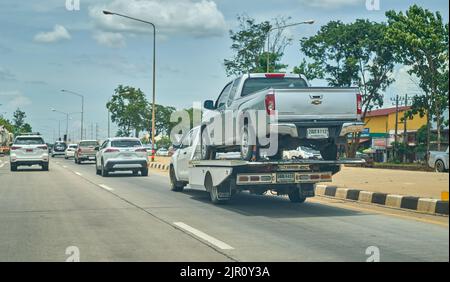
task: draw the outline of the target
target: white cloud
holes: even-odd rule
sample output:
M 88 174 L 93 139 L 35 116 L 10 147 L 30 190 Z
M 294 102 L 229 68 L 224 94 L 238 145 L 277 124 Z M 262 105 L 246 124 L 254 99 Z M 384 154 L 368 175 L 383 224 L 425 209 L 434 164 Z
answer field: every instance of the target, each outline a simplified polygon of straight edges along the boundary
M 312 7 L 322 8 L 333 9 L 351 6 L 361 5 L 361 7 L 365 7 L 365 4 L 366 0 L 298 0 L 302 3 L 300 4 L 306 5 Z
M 199 1 L 189 0 L 115 0 L 111 3 L 106 5 L 94 5 L 89 8 L 89 14 L 94 19 L 97 26 L 108 31 L 122 32 L 126 31 L 139 33 L 148 32 L 152 32 L 152 28 L 148 25 L 120 17 L 103 15 L 102 10 L 107 10 L 119 12 L 137 18 L 153 22 L 156 26 L 159 35 L 178 34 L 188 35 L 198 37 L 222 36 L 226 31 L 227 27 L 223 15 L 219 10 L 215 2 L 211 0 L 203 0 Z
M 109 32 L 98 31 L 94 33 L 93 37 L 97 42 L 98 43 L 105 46 L 113 48 L 121 48 L 126 46 L 125 40 L 123 35 L 119 33 Z
M 19 91 L 2 91 L 4 92 L 0 92 L 0 100 L 5 103 L 4 104 L 3 106 L 10 111 L 14 111 L 15 109 L 23 107 L 31 104 L 31 100 L 25 96 Z
M 49 32 L 41 32 L 35 35 L 34 40 L 35 42 L 44 43 L 50 43 L 57 42 L 63 40 L 70 40 L 71 38 L 70 34 L 69 33 L 65 27 L 60 25 L 55 25 L 53 30 Z

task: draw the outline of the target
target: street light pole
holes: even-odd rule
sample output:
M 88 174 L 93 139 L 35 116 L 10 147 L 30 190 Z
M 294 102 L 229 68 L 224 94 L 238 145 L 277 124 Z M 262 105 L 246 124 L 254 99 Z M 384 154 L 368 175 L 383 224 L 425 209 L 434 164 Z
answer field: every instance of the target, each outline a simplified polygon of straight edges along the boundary
M 156 47 L 156 29 L 155 25 L 151 22 L 139 19 L 125 15 L 117 13 L 104 10 L 102 14 L 109 15 L 114 15 L 122 17 L 140 22 L 151 25 L 153 29 L 153 83 L 152 106 L 152 125 L 151 123 L 152 129 L 152 152 L 151 161 L 154 162 L 155 154 L 155 130 L 156 106 L 155 102 L 156 98 Z
M 84 118 L 84 95 L 78 93 L 73 91 L 63 89 L 63 90 L 60 91 L 62 92 L 78 96 L 79 97 L 81 97 L 82 104 L 81 107 L 81 135 L 80 141 L 83 140 L 83 136 Z
M 309 21 L 305 21 L 282 26 L 272 28 L 268 31 L 267 38 L 267 60 L 266 64 L 267 72 L 268 74 L 270 71 L 270 33 L 275 30 L 299 25 L 304 24 L 312 24 L 316 21 L 312 20 L 307 20 Z

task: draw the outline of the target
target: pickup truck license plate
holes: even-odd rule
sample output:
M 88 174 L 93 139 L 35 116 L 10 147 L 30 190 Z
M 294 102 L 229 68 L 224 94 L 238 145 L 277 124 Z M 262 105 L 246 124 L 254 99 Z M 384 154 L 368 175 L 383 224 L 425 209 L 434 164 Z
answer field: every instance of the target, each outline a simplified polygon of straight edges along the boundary
M 295 174 L 293 173 L 277 173 L 277 183 L 291 183 L 295 182 Z
M 329 132 L 328 128 L 308 128 L 307 131 L 307 139 L 325 139 L 329 137 Z

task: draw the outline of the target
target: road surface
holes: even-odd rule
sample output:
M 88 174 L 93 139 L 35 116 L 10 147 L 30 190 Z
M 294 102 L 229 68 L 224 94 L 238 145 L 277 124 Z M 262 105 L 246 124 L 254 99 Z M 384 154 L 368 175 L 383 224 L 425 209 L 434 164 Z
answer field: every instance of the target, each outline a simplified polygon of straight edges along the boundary
M 371 253 L 365 254 L 369 250 L 379 250 L 380 261 L 449 261 L 449 240 L 448 217 L 440 217 L 437 223 L 427 219 L 420 220 L 407 216 L 397 216 L 369 209 L 360 209 L 331 200 L 312 199 L 303 204 L 293 204 L 283 197 L 249 195 L 244 193 L 237 195 L 229 205 L 214 206 L 210 203 L 208 194 L 203 190 L 187 189 L 182 193 L 170 192 L 166 175 L 152 173 L 147 177 L 134 176 L 124 173 L 105 178 L 96 175 L 93 164 L 76 165 L 73 161 L 60 158 L 51 159 L 50 172 L 43 172 L 33 168 L 24 168 L 17 172 L 11 173 L 6 158 L 0 158 L 0 261 L 66 261 L 75 246 L 81 261 L 366 261 Z

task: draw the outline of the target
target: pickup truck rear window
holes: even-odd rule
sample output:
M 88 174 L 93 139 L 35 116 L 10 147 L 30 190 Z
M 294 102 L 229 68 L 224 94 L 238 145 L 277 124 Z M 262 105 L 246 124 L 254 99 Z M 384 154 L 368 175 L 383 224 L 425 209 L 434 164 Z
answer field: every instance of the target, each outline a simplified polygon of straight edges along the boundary
M 111 147 L 125 148 L 130 147 L 141 147 L 142 145 L 140 141 L 136 140 L 119 140 L 115 141 L 112 141 L 111 143 Z
M 94 141 L 82 141 L 84 142 L 80 142 L 80 147 L 85 147 L 94 146 L 92 147 L 98 146 L 98 143 Z
M 242 92 L 241 96 L 247 96 L 254 93 L 262 90 L 271 88 L 276 89 L 299 89 L 307 87 L 306 81 L 301 78 L 250 78 L 245 81 Z
M 25 137 L 23 138 L 17 138 L 14 144 L 19 145 L 39 145 L 44 144 L 44 140 L 42 138 L 30 137 Z

